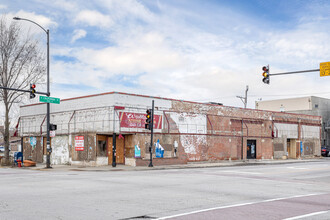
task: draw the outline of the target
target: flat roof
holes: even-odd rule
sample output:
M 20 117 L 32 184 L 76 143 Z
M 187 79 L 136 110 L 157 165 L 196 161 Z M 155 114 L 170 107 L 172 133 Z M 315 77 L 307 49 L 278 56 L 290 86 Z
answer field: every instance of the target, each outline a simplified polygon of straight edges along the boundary
M 298 115 L 303 115 L 316 117 L 321 118 L 321 116 L 310 115 L 304 114 L 292 113 L 275 111 L 265 110 L 254 109 L 238 107 L 228 106 L 210 103 L 211 102 L 205 103 L 190 101 L 176 99 L 159 97 L 153 96 L 144 95 L 127 93 L 121 92 L 111 91 L 113 92 L 110 92 L 95 94 L 83 96 L 76 97 L 64 99 L 61 99 L 61 103 L 63 101 L 68 101 L 73 100 L 86 98 L 100 96 L 104 95 L 117 94 L 135 96 L 149 98 L 161 99 L 166 100 L 182 102 L 198 104 L 208 105 L 220 107 L 224 107 L 238 109 L 250 110 L 264 112 L 270 112 L 283 114 Z M 31 106 L 47 104 L 45 103 L 34 103 L 36 104 L 32 104 L 21 106 L 19 107 L 27 107 Z

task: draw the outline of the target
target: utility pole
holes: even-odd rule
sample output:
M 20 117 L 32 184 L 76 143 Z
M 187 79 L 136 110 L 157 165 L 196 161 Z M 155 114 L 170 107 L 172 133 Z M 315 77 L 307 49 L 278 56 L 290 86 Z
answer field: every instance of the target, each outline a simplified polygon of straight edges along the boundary
M 249 87 L 247 84 L 245 92 L 245 97 L 239 96 L 235 96 L 238 98 L 240 98 L 244 105 L 244 108 L 248 107 L 247 106 L 247 94 Z
M 241 150 L 241 158 L 243 161 L 243 149 L 244 143 L 243 128 L 243 118 L 242 116 L 241 127 L 241 143 L 242 141 Z M 245 92 L 245 97 L 239 96 L 235 96 L 238 98 L 240 98 L 244 105 L 244 108 L 248 107 L 247 106 L 247 93 L 249 88 L 247 84 Z

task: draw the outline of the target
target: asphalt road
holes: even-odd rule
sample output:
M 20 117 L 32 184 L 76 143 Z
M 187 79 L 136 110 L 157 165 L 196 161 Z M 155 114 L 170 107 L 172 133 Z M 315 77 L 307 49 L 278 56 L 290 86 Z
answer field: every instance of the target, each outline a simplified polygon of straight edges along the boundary
M 138 171 L 90 171 L 56 170 L 33 170 L 13 168 L 0 168 L 0 219 L 127 219 L 259 219 L 330 219 L 330 158 L 319 162 L 297 163 L 292 164 L 205 168 Z

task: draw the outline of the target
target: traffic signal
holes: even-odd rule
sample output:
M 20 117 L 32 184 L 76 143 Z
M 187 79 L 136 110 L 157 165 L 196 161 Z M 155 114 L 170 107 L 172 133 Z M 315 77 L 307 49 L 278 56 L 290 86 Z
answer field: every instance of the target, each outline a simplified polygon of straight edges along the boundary
M 30 99 L 35 98 L 36 95 L 35 94 L 36 90 L 35 92 L 36 85 L 34 84 L 30 84 Z
M 57 125 L 55 124 L 49 124 L 49 129 L 50 131 L 54 131 L 57 130 Z
M 262 76 L 264 77 L 262 80 L 265 84 L 269 84 L 270 83 L 269 74 L 269 64 L 267 67 L 265 66 L 262 68 L 263 72 Z
M 151 130 L 151 126 L 152 128 L 151 124 L 152 120 L 151 119 L 152 111 L 153 110 L 149 109 L 146 111 L 147 115 L 146 116 L 145 129 Z

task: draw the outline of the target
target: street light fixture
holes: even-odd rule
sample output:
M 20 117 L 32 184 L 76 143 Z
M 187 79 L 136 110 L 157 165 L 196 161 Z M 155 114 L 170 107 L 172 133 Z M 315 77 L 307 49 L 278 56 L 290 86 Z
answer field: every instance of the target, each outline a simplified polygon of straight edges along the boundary
M 49 98 L 50 94 L 49 77 L 49 29 L 47 29 L 47 30 L 37 23 L 31 20 L 23 18 L 15 17 L 12 19 L 17 20 L 22 20 L 30 22 L 40 27 L 47 35 L 47 95 Z M 47 155 L 46 168 L 52 168 L 50 165 L 50 155 L 52 151 L 52 150 L 50 146 L 50 103 L 47 103 Z

